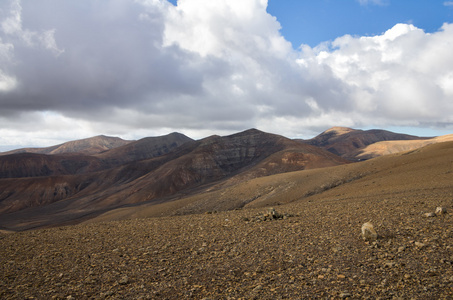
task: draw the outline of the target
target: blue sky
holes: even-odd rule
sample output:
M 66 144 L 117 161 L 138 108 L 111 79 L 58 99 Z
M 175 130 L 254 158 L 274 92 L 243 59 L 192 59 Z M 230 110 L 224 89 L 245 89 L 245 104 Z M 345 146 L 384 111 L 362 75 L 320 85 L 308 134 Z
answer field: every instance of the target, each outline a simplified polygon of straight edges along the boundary
M 0 4 L 0 149 L 34 146 L 46 146 L 102 134 L 130 139 L 161 135 L 176 131 L 194 138 L 201 138 L 214 134 L 225 135 L 253 128 L 294 138 L 310 138 L 333 126 L 343 126 L 361 129 L 378 128 L 417 135 L 431 136 L 453 133 L 453 1 L 414 0 L 410 1 L 397 0 L 182 0 L 169 2 L 165 0 L 65 1 L 43 0 L 2 0 Z
M 398 23 L 409 23 L 428 32 L 438 31 L 444 23 L 453 21 L 453 1 L 431 0 L 384 0 L 377 3 L 370 1 L 365 1 L 361 3 L 357 0 L 318 0 L 314 1 L 302 0 L 268 0 L 267 12 L 276 17 L 282 27 L 281 34 L 297 48 L 303 43 L 313 47 L 323 42 L 335 39 L 346 34 L 362 36 L 381 34 Z M 178 0 L 169 0 L 172 4 L 176 5 Z
M 282 34 L 297 47 L 301 44 L 307 44 L 313 47 L 324 41 L 332 40 L 346 34 L 363 36 L 380 34 L 399 23 L 409 23 L 428 32 L 438 31 L 444 22 L 453 22 L 453 6 L 445 6 L 446 1 L 438 0 L 389 0 L 382 4 L 376 4 L 372 3 L 362 4 L 354 0 L 318 0 L 314 1 L 286 0 L 269 0 L 267 12 L 276 16 L 282 27 Z

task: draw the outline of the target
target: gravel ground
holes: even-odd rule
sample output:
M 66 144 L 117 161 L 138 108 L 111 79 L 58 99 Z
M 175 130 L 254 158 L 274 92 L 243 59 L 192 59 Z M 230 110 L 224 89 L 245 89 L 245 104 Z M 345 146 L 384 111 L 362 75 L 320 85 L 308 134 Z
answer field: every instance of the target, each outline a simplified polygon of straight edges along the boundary
M 448 213 L 426 218 L 425 213 L 434 211 L 439 204 L 435 197 L 401 198 L 395 195 L 382 200 L 356 199 L 316 202 L 304 202 L 275 207 L 284 218 L 264 221 L 264 209 L 250 209 L 199 215 L 130 220 L 71 226 L 0 235 L 0 299 L 314 299 L 453 299 L 453 203 L 444 200 L 443 205 Z M 365 242 L 360 235 L 361 224 L 368 221 L 372 222 L 380 238 L 374 242 Z

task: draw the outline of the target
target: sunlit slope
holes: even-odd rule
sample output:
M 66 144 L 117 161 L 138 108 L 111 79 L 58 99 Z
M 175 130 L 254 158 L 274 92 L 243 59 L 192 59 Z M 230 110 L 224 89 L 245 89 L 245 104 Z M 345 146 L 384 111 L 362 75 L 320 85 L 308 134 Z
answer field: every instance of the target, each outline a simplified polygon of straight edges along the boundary
M 155 205 L 145 205 L 112 211 L 97 218 L 96 220 L 106 220 L 130 218 L 220 211 L 241 208 L 251 208 L 282 205 L 290 203 L 298 203 L 324 201 L 345 201 L 350 200 L 371 201 L 384 201 L 391 198 L 411 198 L 420 200 L 426 198 L 438 198 L 440 202 L 453 201 L 453 142 L 446 142 L 427 146 L 418 150 L 385 156 L 358 163 L 320 169 L 307 170 L 275 175 L 248 180 L 232 185 L 227 185 L 223 187 L 214 186 L 195 195 L 167 203 Z
M 412 140 L 384 141 L 377 142 L 373 144 L 369 145 L 362 149 L 357 151 L 352 155 L 359 159 L 368 159 L 380 156 L 402 152 L 416 149 L 432 144 L 440 143 L 449 141 L 453 141 L 453 134 L 445 135 L 428 139 Z

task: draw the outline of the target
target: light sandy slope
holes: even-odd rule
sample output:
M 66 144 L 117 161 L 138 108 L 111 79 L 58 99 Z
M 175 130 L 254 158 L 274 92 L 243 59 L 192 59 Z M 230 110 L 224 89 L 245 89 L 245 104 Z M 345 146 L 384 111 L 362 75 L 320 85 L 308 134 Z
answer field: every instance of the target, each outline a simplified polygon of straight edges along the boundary
M 409 140 L 387 141 L 383 141 L 372 144 L 360 150 L 355 153 L 355 157 L 358 159 L 367 159 L 385 155 L 408 151 L 423 147 L 432 144 L 450 141 L 453 141 L 453 134 L 436 137 L 430 139 L 416 140 Z

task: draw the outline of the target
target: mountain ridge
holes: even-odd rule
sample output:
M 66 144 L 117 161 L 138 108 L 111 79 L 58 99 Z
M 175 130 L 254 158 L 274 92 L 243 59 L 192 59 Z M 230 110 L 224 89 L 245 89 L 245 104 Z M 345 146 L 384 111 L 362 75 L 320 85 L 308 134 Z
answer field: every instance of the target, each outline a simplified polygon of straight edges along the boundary
M 190 140 L 161 155 L 144 159 L 140 154 L 137 160 L 117 164 L 108 162 L 111 167 L 84 173 L 61 176 L 26 178 L 6 178 L 0 181 L 0 212 L 9 212 L 8 220 L 3 217 L 0 226 L 6 227 L 6 222 L 14 223 L 14 219 L 29 219 L 29 224 L 22 228 L 41 226 L 63 219 L 68 220 L 68 211 L 73 210 L 72 218 L 78 219 L 116 207 L 150 201 L 157 202 L 177 196 L 180 192 L 190 193 L 195 189 L 241 174 L 246 177 L 266 176 L 276 173 L 318 167 L 318 162 L 321 166 L 344 164 L 348 162 L 320 149 L 291 140 L 282 136 L 267 133 L 257 130 L 250 130 L 223 137 L 209 137 L 198 141 Z M 100 154 L 96 158 L 114 153 L 120 150 L 116 148 Z M 16 189 L 11 189 L 12 179 L 19 185 Z M 40 214 L 45 220 L 32 222 L 32 218 L 40 218 Z M 266 163 L 266 159 L 274 159 L 265 166 L 259 163 Z M 45 185 L 46 180 L 53 184 Z M 34 216 L 33 211 L 40 212 Z M 149 154 L 148 147 L 144 151 Z M 130 147 L 132 143 L 123 147 Z M 45 195 L 45 200 L 40 196 Z M 24 204 L 24 199 L 28 199 Z
M 386 142 L 391 137 L 396 137 L 401 135 L 379 130 L 363 131 L 341 127 L 334 127 L 315 137 L 313 141 L 303 142 L 289 139 L 283 136 L 264 132 L 257 129 L 251 129 L 226 136 L 213 135 L 199 140 L 194 140 L 180 133 L 173 133 L 159 137 L 148 137 L 90 155 L 77 153 L 53 154 L 21 153 L 0 156 L 0 227 L 11 230 L 20 230 L 80 222 L 121 207 L 149 203 L 154 209 L 179 203 L 178 199 L 195 198 L 231 187 L 243 182 L 285 173 L 307 171 L 307 176 L 317 169 L 329 178 L 329 168 L 351 164 L 351 158 L 366 153 L 364 149 L 380 142 L 371 143 L 366 147 L 367 142 L 382 139 Z M 241 195 L 230 191 L 230 195 L 237 195 L 236 199 L 225 200 L 225 196 L 215 196 L 212 204 L 205 201 L 204 209 L 212 208 L 233 209 L 253 205 L 255 198 L 263 202 L 263 198 L 256 195 L 244 200 Z M 351 156 L 341 157 L 327 150 L 339 145 Z M 402 135 L 409 140 L 393 141 L 397 143 L 408 142 L 418 143 L 414 136 Z M 428 143 L 438 143 L 449 139 L 440 138 L 420 140 Z M 174 206 L 173 211 L 201 212 L 197 209 L 185 210 Z M 276 196 L 287 187 L 279 189 L 271 189 Z M 345 175 L 346 181 L 360 176 Z M 309 143 L 317 143 L 324 146 L 316 146 Z M 320 185 L 332 185 L 321 181 Z
M 270 207 L 277 207 L 294 203 L 301 203 L 320 202 L 333 203 L 350 199 L 356 201 L 369 202 L 376 201 L 381 202 L 388 198 L 395 198 L 404 197 L 404 199 L 421 197 L 438 197 L 440 202 L 451 202 L 452 191 L 451 186 L 453 170 L 453 166 L 450 159 L 453 154 L 453 141 L 448 141 L 443 143 L 431 144 L 417 150 L 388 155 L 360 162 L 336 166 L 283 173 L 235 181 L 229 185 L 218 184 L 200 193 L 187 196 L 172 202 L 153 205 L 144 203 L 136 207 L 128 207 L 112 210 L 103 214 L 88 222 L 92 222 L 179 215 L 239 209 L 252 209 Z
M 359 151 L 372 144 L 377 142 L 394 140 L 395 141 L 431 139 L 405 134 L 395 133 L 390 131 L 378 129 L 364 130 L 360 130 L 344 127 L 332 127 L 311 139 L 305 140 L 301 140 L 301 142 L 320 147 L 330 152 L 352 161 L 357 161 Z
M 93 137 L 71 141 L 56 145 L 47 147 L 39 148 L 22 148 L 8 151 L 0 153 L 0 155 L 6 155 L 24 153 L 49 154 L 79 154 L 92 155 L 98 153 L 121 146 L 129 143 L 133 141 L 124 140 L 120 138 L 116 137 L 111 137 L 103 135 L 99 135 Z

